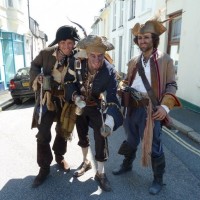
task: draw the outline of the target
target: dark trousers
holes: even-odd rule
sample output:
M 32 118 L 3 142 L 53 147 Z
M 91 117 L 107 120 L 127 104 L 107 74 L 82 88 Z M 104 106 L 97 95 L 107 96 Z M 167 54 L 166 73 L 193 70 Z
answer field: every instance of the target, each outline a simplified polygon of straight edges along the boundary
M 137 108 L 134 108 L 129 114 L 128 112 L 124 121 L 124 127 L 127 134 L 127 142 L 129 143 L 133 150 L 136 149 L 143 137 L 144 129 L 146 124 L 146 120 L 147 114 L 145 108 L 146 107 L 141 107 Z M 157 158 L 163 155 L 163 149 L 161 140 L 161 136 L 162 134 L 160 121 L 155 120 L 154 123 L 153 133 L 152 150 L 152 156 L 153 158 Z
M 53 148 L 55 155 L 59 157 L 64 159 L 63 155 L 66 153 L 67 145 L 67 141 L 62 137 L 61 132 L 60 116 L 61 114 L 61 108 L 58 104 L 56 111 L 45 111 L 42 116 L 41 122 L 38 126 L 38 134 L 36 135 L 37 141 L 37 159 L 38 165 L 42 168 L 48 168 L 52 162 L 53 158 L 51 150 L 50 143 L 52 137 L 51 132 L 51 127 L 56 117 L 57 119 L 56 126 L 55 131 L 56 129 L 56 136 L 54 141 Z
M 78 116 L 76 122 L 76 126 L 78 134 L 79 140 L 78 145 L 82 147 L 82 148 L 89 147 L 90 143 L 89 142 L 88 132 L 90 127 L 92 128 L 94 133 L 95 151 L 95 159 L 98 161 L 102 162 L 107 160 L 108 158 L 107 144 L 104 137 L 101 136 L 101 131 L 102 121 L 101 114 L 99 110 L 96 106 L 86 106 L 83 111 L 82 115 Z

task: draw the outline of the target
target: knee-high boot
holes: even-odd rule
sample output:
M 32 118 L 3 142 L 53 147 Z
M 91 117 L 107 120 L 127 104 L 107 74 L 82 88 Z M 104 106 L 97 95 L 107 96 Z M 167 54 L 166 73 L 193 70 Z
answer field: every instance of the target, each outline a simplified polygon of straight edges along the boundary
M 64 160 L 64 154 L 66 153 L 67 145 L 67 140 L 65 140 L 65 138 L 60 136 L 60 135 L 57 134 L 53 145 L 53 149 L 55 154 L 55 159 L 57 163 L 64 171 L 69 172 L 70 170 L 69 164 Z
M 43 183 L 46 179 L 48 175 L 50 172 L 50 165 L 53 159 L 51 151 L 50 146 L 49 144 L 41 144 L 37 143 L 37 162 L 40 168 L 39 172 L 34 181 L 32 185 L 32 187 L 37 187 Z
M 165 158 L 164 153 L 163 155 L 157 158 L 153 158 L 152 156 L 152 168 L 154 175 L 154 179 L 150 188 L 149 189 L 149 193 L 154 195 L 159 193 L 161 191 L 163 184 L 163 175 L 165 171 Z
M 113 170 L 112 173 L 115 175 L 119 175 L 131 170 L 132 170 L 132 164 L 136 156 L 136 153 L 137 149 L 132 149 L 127 141 L 124 141 L 120 147 L 119 152 L 118 150 L 118 154 L 123 155 L 124 155 L 125 158 L 124 159 L 122 164 L 121 164 L 119 168 Z

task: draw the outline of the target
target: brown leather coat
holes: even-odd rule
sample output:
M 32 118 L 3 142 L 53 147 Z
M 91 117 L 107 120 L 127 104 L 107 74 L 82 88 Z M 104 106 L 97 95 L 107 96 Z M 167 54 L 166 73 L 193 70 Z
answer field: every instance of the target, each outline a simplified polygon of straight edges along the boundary
M 162 102 L 160 103 L 168 106 L 170 110 L 171 109 L 175 106 L 180 106 L 180 101 L 176 98 L 175 94 L 177 89 L 176 85 L 175 74 L 175 69 L 173 63 L 173 61 L 168 54 L 157 51 L 155 56 L 157 64 L 157 67 L 155 63 L 155 65 L 151 66 L 151 85 L 157 98 Z M 136 65 L 140 56 L 137 56 L 129 61 L 127 65 L 128 65 L 128 69 L 126 79 L 124 80 L 128 81 L 128 85 L 131 85 L 131 78 L 134 82 L 134 78 L 136 74 L 137 70 L 137 69 Z

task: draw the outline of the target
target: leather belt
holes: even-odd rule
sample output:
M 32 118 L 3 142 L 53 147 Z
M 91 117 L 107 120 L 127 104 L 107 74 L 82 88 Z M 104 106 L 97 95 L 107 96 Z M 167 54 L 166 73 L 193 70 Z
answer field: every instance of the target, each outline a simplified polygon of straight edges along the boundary
M 89 106 L 97 106 L 97 103 L 94 101 L 88 101 L 90 100 L 86 101 L 86 105 Z
M 63 96 L 64 96 L 64 90 L 52 90 L 52 95 L 56 97 Z

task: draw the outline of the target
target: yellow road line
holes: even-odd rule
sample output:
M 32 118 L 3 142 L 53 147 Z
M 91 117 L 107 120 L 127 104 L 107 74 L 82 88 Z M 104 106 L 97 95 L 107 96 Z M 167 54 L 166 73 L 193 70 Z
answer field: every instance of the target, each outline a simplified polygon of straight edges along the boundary
M 187 149 L 200 157 L 200 150 L 199 150 L 183 140 L 170 130 L 164 127 L 162 130 L 166 133 L 177 142 L 183 146 Z

